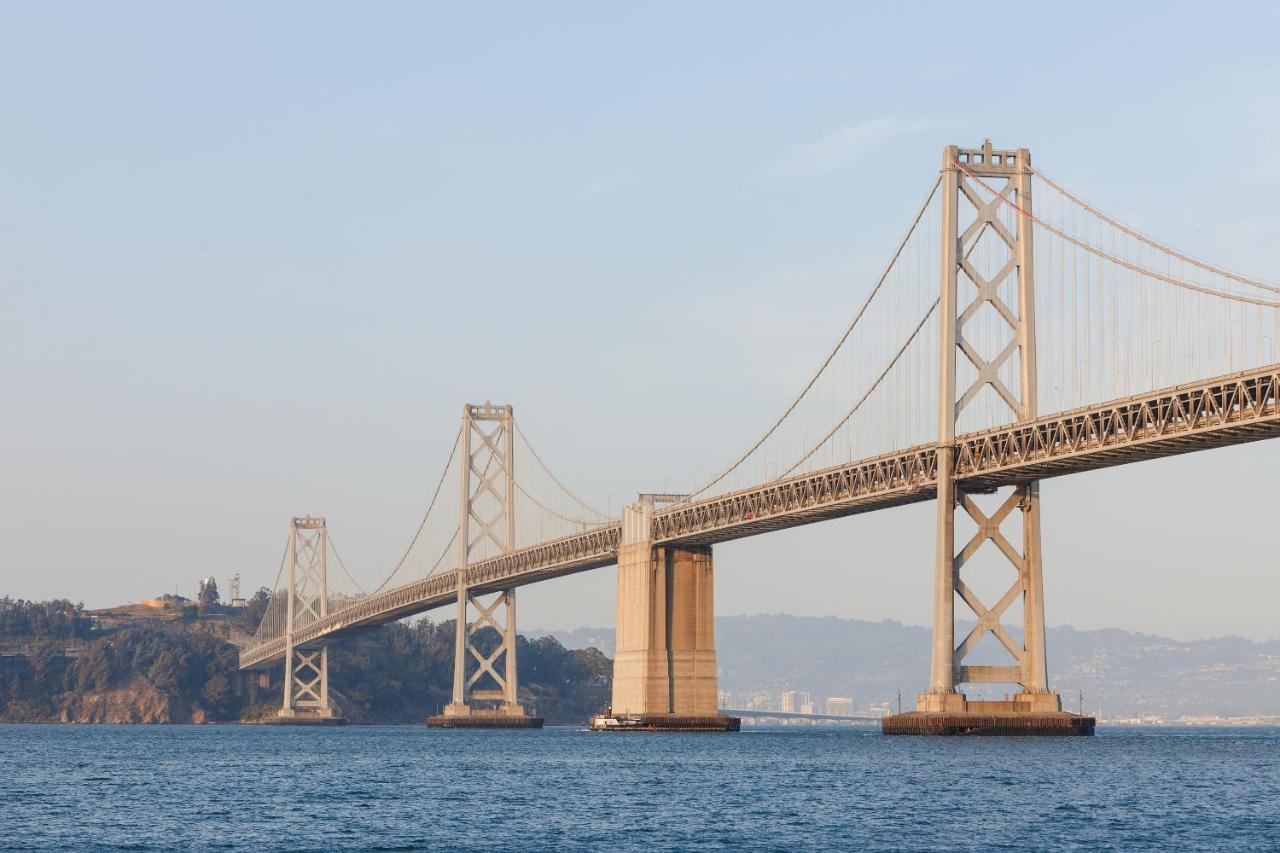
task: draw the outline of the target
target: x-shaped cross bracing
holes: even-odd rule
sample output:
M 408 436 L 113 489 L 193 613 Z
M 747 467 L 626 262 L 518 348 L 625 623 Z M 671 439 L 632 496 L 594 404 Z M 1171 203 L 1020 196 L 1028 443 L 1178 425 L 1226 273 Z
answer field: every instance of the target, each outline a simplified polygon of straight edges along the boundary
M 1011 637 L 1000 621 L 1003 614 L 1026 590 L 1027 560 L 1008 540 L 1001 531 L 1002 524 L 1015 508 L 1025 509 L 1026 487 L 1017 487 L 993 514 L 987 516 L 969 494 L 960 494 L 960 503 L 979 529 L 955 557 L 954 564 L 955 590 L 977 617 L 977 624 L 955 649 L 953 662 L 957 672 L 967 654 L 973 650 L 987 633 L 993 634 L 1015 660 L 1021 670 L 1025 670 L 1027 659 L 1025 647 Z M 961 569 L 987 541 L 991 541 L 1017 571 L 1016 580 L 993 606 L 988 608 L 971 588 L 961 579 Z
M 323 565 L 320 552 L 324 542 L 322 531 L 316 531 L 309 536 L 298 530 L 294 559 L 294 623 L 296 628 L 320 619 L 324 614 L 322 604 L 324 586 L 322 577 Z
M 322 688 L 324 674 L 321 658 L 322 650 L 295 650 L 293 663 L 291 669 L 291 676 L 294 706 L 311 707 L 323 707 Z
M 495 485 L 500 478 L 505 482 L 510 462 L 502 446 L 504 425 L 500 422 L 488 433 L 474 419 L 471 423 L 473 435 L 479 437 L 482 446 L 472 449 L 468 463 L 470 480 L 477 485 L 468 492 L 467 509 L 469 517 L 480 528 L 474 536 L 469 534 L 467 545 L 468 552 L 486 538 L 502 551 L 508 550 L 514 543 L 505 543 L 506 531 L 499 531 L 499 523 L 506 524 L 507 498 Z M 492 497 L 499 509 L 488 519 L 481 516 L 475 509 L 478 498 L 487 493 Z M 479 464 L 482 457 L 486 459 L 483 468 Z M 494 462 L 498 463 L 494 471 Z
M 977 371 L 976 379 L 957 401 L 955 412 L 957 417 L 984 387 L 990 386 L 1016 416 L 1022 414 L 1023 404 L 1009 389 L 999 375 L 1000 370 L 1020 347 L 1018 332 L 1021 320 L 1000 296 L 1000 287 L 1017 267 L 1017 241 L 998 217 L 999 205 L 1008 201 L 1015 188 L 1015 183 L 1010 179 L 991 201 L 983 202 L 961 175 L 958 186 L 975 210 L 974 219 L 959 239 L 959 268 L 976 288 L 975 297 L 959 315 L 956 322 L 956 345 Z M 964 335 L 964 327 L 980 310 L 984 304 L 989 304 L 1008 326 L 1012 333 L 1010 340 L 993 359 L 987 361 Z M 988 230 L 995 234 L 1009 250 L 1009 258 L 999 271 L 988 280 L 969 259 Z
M 477 661 L 478 667 L 466 682 L 468 690 L 488 672 L 499 688 L 505 690 L 507 681 L 497 670 L 496 665 L 499 659 L 508 652 L 514 639 L 508 627 L 499 623 L 494 614 L 499 605 L 504 605 L 504 610 L 510 607 L 509 593 L 498 593 L 494 599 L 487 605 L 476 596 L 468 595 L 468 601 L 478 611 L 476 619 L 467 629 L 467 646 L 469 654 Z M 487 625 L 492 627 L 501 637 L 501 643 L 492 653 L 486 656 L 472 643 L 472 637 Z
M 468 645 L 468 650 L 480 667 L 471 675 L 466 684 L 469 690 L 487 672 L 501 689 L 505 689 L 505 681 L 495 668 L 495 662 L 506 652 L 507 648 L 505 642 L 489 656 L 483 656 L 474 645 Z

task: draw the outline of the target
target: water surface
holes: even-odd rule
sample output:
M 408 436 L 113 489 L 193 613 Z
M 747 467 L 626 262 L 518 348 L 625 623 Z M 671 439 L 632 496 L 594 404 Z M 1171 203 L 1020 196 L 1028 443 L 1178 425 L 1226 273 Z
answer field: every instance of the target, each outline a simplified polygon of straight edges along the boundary
M 8 726 L 0 726 L 0 850 L 117 850 L 718 850 L 901 849 L 1275 850 L 1280 848 L 1280 729 L 1100 729 L 1097 737 L 1067 739 L 885 738 L 869 730 L 786 727 L 729 734 L 598 734 L 565 727 L 533 731 L 447 731 L 413 727 L 351 727 L 324 729 L 218 726 Z

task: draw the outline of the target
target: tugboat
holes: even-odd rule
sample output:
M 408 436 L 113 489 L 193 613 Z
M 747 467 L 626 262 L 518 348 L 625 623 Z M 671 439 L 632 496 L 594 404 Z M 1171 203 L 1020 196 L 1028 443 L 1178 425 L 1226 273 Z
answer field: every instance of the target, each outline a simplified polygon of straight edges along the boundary
M 615 717 L 612 713 L 611 709 L 607 709 L 605 713 L 592 716 L 590 720 L 590 729 L 594 731 L 610 731 L 637 730 L 642 727 L 643 722 L 640 718 L 625 715 Z

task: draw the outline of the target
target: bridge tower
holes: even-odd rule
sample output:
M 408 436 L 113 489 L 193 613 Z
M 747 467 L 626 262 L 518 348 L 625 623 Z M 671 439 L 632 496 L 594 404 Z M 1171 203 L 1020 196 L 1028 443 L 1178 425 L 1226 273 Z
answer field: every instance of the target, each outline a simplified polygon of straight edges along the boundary
M 474 559 L 508 553 L 515 549 L 514 423 L 512 405 L 477 404 L 464 405 L 461 438 L 461 498 L 458 536 L 459 550 L 454 675 L 452 700 L 441 715 L 431 717 L 428 724 L 446 727 L 539 727 L 543 720 L 526 714 L 518 699 L 515 589 L 498 589 L 486 603 L 484 595 L 469 588 L 467 567 Z M 487 626 L 498 632 L 499 644 L 490 650 L 477 643 L 479 633 Z M 469 609 L 476 610 L 476 620 L 468 625 Z
M 918 699 L 918 711 L 932 714 L 981 713 L 1060 713 L 1059 695 L 1049 691 L 1045 655 L 1039 483 L 1031 480 L 1014 487 L 993 512 L 985 511 L 973 497 L 957 488 L 954 478 L 956 422 L 981 399 L 1023 424 L 1036 418 L 1036 340 L 1030 155 L 1027 149 L 996 151 L 987 140 L 980 149 L 945 148 L 942 167 L 942 250 L 940 374 L 935 600 L 930 688 Z M 998 552 L 1013 567 L 1013 582 L 996 602 L 983 602 L 966 581 L 962 569 L 983 546 Z M 1007 683 L 1020 685 L 1022 691 L 1004 703 L 971 703 L 956 687 L 963 684 Z M 967 331 L 984 309 L 1004 335 L 997 353 L 982 352 Z M 989 633 L 1009 656 L 1007 665 L 966 664 L 966 658 Z M 954 630 L 954 609 L 957 595 L 978 621 L 973 630 L 957 645 Z M 1017 641 L 1002 623 L 1002 616 L 1021 597 L 1023 638 Z M 978 530 L 961 548 L 956 545 L 956 509 L 974 521 Z M 1011 203 L 1012 215 L 1001 216 L 1001 199 L 983 200 L 982 183 Z M 1020 523 L 1019 548 L 1001 530 L 1012 515 Z M 1006 380 L 1016 373 L 1016 391 Z
M 294 644 L 294 632 L 328 615 L 327 566 L 327 535 L 325 519 L 306 516 L 291 518 L 286 554 L 287 584 L 285 677 L 283 705 L 279 713 L 280 721 L 296 723 L 324 723 L 341 722 L 329 698 L 327 646 L 301 647 Z

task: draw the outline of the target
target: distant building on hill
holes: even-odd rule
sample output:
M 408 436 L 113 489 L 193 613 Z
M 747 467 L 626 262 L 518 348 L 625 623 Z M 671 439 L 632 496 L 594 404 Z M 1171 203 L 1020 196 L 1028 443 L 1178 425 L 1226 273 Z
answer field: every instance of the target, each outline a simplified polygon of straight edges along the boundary
M 826 714 L 833 716 L 854 716 L 854 701 L 852 698 L 840 697 L 829 697 L 826 701 Z

